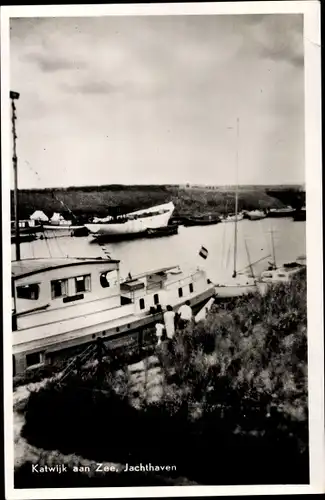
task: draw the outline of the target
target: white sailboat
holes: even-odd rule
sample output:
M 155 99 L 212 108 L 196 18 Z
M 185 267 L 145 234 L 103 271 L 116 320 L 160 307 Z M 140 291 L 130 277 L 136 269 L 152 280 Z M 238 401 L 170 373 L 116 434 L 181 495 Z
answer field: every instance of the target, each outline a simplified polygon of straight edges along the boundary
M 96 219 L 91 223 L 85 225 L 93 237 L 110 236 L 115 236 L 139 234 L 145 233 L 149 229 L 155 229 L 167 227 L 175 207 L 173 203 L 169 201 L 169 203 L 164 204 L 147 209 L 140 210 L 121 216 L 115 218 L 111 217 L 107 217 L 103 219 Z
M 236 181 L 235 204 L 235 213 L 233 218 L 234 224 L 234 253 L 233 257 L 234 259 L 233 272 L 232 276 L 221 281 L 215 281 L 214 284 L 217 298 L 227 298 L 236 297 L 257 291 L 255 277 L 245 272 L 237 273 L 237 243 L 238 229 L 237 224 L 239 220 L 238 215 L 238 153 L 239 131 L 239 119 L 237 119 L 237 130 L 236 128 L 237 136 L 236 159 L 236 174 L 237 178 Z

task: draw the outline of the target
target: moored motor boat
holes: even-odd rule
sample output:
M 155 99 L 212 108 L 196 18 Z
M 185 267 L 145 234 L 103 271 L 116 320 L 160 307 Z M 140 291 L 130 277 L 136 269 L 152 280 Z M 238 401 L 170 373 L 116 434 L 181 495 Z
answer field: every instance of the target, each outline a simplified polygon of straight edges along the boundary
M 211 215 L 201 215 L 203 216 L 189 217 L 184 218 L 183 224 L 185 227 L 192 226 L 209 225 L 213 225 L 218 223 L 222 221 L 221 220 L 219 216 Z
M 266 213 L 264 211 L 260 210 L 255 210 L 247 212 L 246 213 L 246 218 L 250 220 L 258 220 L 263 219 L 266 217 Z
M 274 209 L 270 209 L 267 213 L 267 217 L 273 218 L 286 217 L 291 217 L 295 211 L 293 208 L 289 207 L 284 207 L 286 208 Z
M 153 229 L 148 229 L 146 233 L 147 238 L 163 237 L 178 234 L 178 226 L 177 224 L 173 224 L 165 227 Z
M 237 222 L 243 220 L 244 216 L 244 214 L 242 213 L 238 213 L 237 215 L 235 214 L 230 214 L 221 219 L 221 221 L 225 223 L 228 222 Z
M 302 209 L 294 211 L 293 216 L 293 220 L 296 221 L 306 221 L 306 209 L 304 206 Z
M 162 320 L 163 309 L 169 304 L 176 310 L 189 299 L 194 314 L 215 295 L 214 285 L 207 279 L 205 271 L 198 269 L 186 272 L 178 266 L 172 266 L 147 272 L 121 280 L 119 274 L 119 261 L 111 259 L 63 258 L 61 259 L 27 259 L 12 262 L 12 331 L 14 366 L 14 373 L 20 374 L 27 370 L 53 363 L 57 359 L 70 356 L 78 347 L 83 349 L 92 346 L 98 337 L 111 347 L 127 345 L 133 335 L 137 340 L 144 329 Z
M 279 267 L 272 266 L 267 270 L 262 273 L 257 283 L 258 290 L 264 294 L 270 286 L 282 283 L 289 283 L 298 276 L 303 274 L 306 270 L 306 264 L 299 262 L 299 258 L 296 262 L 285 263 Z

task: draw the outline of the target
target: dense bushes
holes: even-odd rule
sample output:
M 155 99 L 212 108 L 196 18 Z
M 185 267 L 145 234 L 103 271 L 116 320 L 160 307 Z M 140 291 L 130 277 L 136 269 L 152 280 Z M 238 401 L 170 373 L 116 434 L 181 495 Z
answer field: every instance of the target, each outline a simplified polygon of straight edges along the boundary
M 215 305 L 206 321 L 196 325 L 190 325 L 184 332 L 178 332 L 174 342 L 169 348 L 165 345 L 160 353 L 165 379 L 162 398 L 156 403 L 143 402 L 139 409 L 132 407 L 126 394 L 117 394 L 115 387 L 119 384 L 115 376 L 107 379 L 104 385 L 105 391 L 92 390 L 96 383 L 92 373 L 83 380 L 75 378 L 62 388 L 52 384 L 31 394 L 26 413 L 26 423 L 23 432 L 31 444 L 48 449 L 58 449 L 65 453 L 76 453 L 91 459 L 117 462 L 173 464 L 177 466 L 176 476 L 184 476 L 201 484 L 284 484 L 308 482 L 307 346 L 306 331 L 306 285 L 303 279 L 290 284 L 275 287 L 264 296 L 254 295 L 235 300 L 227 305 Z
M 167 186 L 127 186 L 113 185 L 111 186 L 87 186 L 78 188 L 30 190 L 20 190 L 19 203 L 19 210 L 20 218 L 27 219 L 36 210 L 43 210 L 50 218 L 54 211 L 59 212 L 67 218 L 71 217 L 71 211 L 81 221 L 85 221 L 90 217 L 107 215 L 109 210 L 118 207 L 121 213 L 125 213 L 135 210 L 141 209 L 168 202 L 172 200 L 176 206 L 175 214 L 187 214 L 197 215 L 209 212 L 220 213 L 226 213 L 234 210 L 234 190 L 190 190 Z M 262 187 L 255 188 L 251 186 L 245 186 L 240 188 L 239 199 L 239 210 L 250 210 L 258 208 L 269 208 L 283 206 L 280 201 L 266 193 L 266 188 Z M 13 214 L 13 192 L 10 202 Z

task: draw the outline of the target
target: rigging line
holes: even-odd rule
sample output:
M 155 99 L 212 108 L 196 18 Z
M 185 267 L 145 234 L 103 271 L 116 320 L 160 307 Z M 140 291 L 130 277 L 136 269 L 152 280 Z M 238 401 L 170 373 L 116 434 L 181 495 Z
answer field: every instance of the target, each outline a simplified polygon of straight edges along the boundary
M 54 238 L 57 247 L 59 251 L 60 252 L 58 253 L 63 255 L 63 257 L 67 257 L 69 256 L 65 254 L 61 248 L 59 244 L 58 237 L 56 235 L 54 230 L 52 230 L 53 236 L 53 240 Z
M 50 259 L 51 257 L 52 259 L 52 255 L 51 251 L 46 235 L 44 235 L 44 239 L 47 247 L 48 249 Z
M 61 200 L 57 197 L 53 191 L 52 190 L 52 195 L 56 200 L 57 201 L 71 213 L 74 218 L 76 218 L 76 217 L 72 210 Z M 41 178 L 38 173 L 30 164 L 26 159 L 25 161 L 29 167 L 32 172 L 35 173 L 39 181 L 41 182 Z

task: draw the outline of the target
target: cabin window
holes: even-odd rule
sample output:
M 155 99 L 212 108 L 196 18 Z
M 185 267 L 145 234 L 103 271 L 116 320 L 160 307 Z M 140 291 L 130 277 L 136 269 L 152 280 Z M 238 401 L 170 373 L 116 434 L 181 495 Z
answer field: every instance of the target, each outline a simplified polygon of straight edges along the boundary
M 108 277 L 109 279 L 109 273 L 112 271 L 106 271 L 100 274 L 100 283 L 103 288 L 105 288 L 110 287 L 110 283 Z
M 43 363 L 43 353 L 41 352 L 34 352 L 36 353 L 27 354 L 26 357 L 26 363 L 27 367 L 29 367 Z
M 27 284 L 29 285 L 19 286 L 17 288 L 17 298 L 31 300 L 38 300 L 39 296 L 39 285 L 37 284 Z
M 155 305 L 159 304 L 159 294 L 154 294 L 154 303 Z
M 75 287 L 76 293 L 80 293 L 90 291 L 90 275 L 86 275 L 84 276 L 80 276 L 75 278 Z
M 182 297 L 183 295 L 183 290 L 184 289 L 180 288 L 179 287 L 178 292 L 179 297 Z
M 193 283 L 190 283 L 189 285 L 189 289 L 190 293 L 193 293 L 194 290 Z
M 280 274 L 279 272 L 278 277 L 284 278 L 287 276 L 285 274 L 281 273 Z
M 68 290 L 68 281 L 67 279 L 63 279 L 61 280 L 56 280 L 51 282 L 51 289 L 52 299 L 57 298 L 63 297 L 67 296 Z
M 272 278 L 273 276 L 273 274 L 271 273 L 264 273 L 263 276 L 265 278 Z
M 145 307 L 145 302 L 144 298 L 141 298 L 139 301 L 139 305 L 141 310 L 143 310 Z

